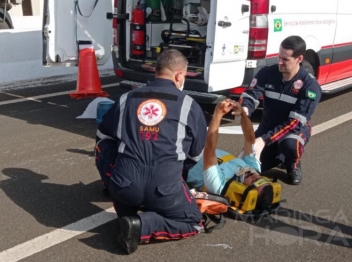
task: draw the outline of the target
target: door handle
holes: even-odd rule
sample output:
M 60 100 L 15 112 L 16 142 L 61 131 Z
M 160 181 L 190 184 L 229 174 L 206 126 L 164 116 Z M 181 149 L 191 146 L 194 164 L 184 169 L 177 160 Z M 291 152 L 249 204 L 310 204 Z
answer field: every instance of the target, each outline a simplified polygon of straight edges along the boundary
M 276 6 L 274 5 L 271 6 L 271 11 L 272 13 L 276 11 Z
M 218 24 L 218 26 L 223 27 L 230 27 L 232 25 L 231 22 L 219 21 Z
M 249 12 L 249 6 L 244 4 L 242 4 L 242 14 L 246 12 Z

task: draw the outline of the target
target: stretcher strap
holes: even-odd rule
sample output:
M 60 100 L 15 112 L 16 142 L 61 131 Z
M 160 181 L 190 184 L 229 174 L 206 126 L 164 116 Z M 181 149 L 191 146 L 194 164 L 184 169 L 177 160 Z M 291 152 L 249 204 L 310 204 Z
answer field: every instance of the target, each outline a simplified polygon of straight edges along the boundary
M 226 155 L 224 155 L 218 158 L 217 157 L 218 163 L 218 165 L 231 161 L 231 160 L 236 158 L 236 157 L 230 154 Z
M 222 214 L 216 215 L 207 214 L 203 214 L 204 223 L 203 224 L 205 232 L 206 233 L 210 233 L 215 229 L 222 229 L 226 222 L 225 218 Z M 214 221 L 215 225 L 208 227 L 209 223 Z

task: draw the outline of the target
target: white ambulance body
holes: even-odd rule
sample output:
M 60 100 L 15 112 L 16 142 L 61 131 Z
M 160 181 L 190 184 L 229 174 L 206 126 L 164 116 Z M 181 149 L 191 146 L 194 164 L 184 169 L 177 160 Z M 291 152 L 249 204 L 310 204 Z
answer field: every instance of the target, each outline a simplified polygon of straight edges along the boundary
M 145 37 L 142 56 L 134 56 L 133 51 L 134 47 L 132 35 L 133 21 L 133 11 L 137 5 L 138 0 L 45 0 L 43 26 L 43 64 L 47 66 L 77 66 L 79 45 L 94 44 L 98 64 L 103 64 L 107 62 L 111 54 L 116 75 L 124 79 L 121 84 L 130 87 L 143 85 L 154 76 L 156 56 L 161 52 L 169 48 L 176 48 L 185 53 L 189 61 L 189 71 L 184 90 L 198 101 L 214 103 L 225 97 L 239 96 L 251 81 L 254 76 L 262 67 L 277 63 L 279 46 L 283 39 L 291 35 L 299 35 L 307 42 L 307 50 L 303 67 L 315 75 L 322 88 L 324 93 L 331 93 L 352 87 L 352 0 L 330 0 L 323 3 L 319 0 L 168 0 L 180 3 L 183 6 L 191 4 L 197 8 L 205 6 L 209 17 L 205 25 L 190 24 L 190 29 L 188 33 L 186 24 L 176 20 L 170 29 L 170 20 L 147 21 L 143 27 Z M 176 34 L 176 40 L 166 44 L 164 37 L 167 32 Z M 177 42 L 177 35 L 185 31 L 188 42 Z M 190 36 L 195 33 L 198 40 Z M 153 8 L 153 14 L 158 14 Z

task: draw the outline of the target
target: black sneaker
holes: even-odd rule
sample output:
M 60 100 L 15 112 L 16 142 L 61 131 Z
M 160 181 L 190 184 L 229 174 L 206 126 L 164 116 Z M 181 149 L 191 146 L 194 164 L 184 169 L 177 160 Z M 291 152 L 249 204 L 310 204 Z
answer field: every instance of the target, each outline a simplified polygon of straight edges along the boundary
M 141 228 L 141 224 L 140 220 L 138 216 L 128 216 L 117 219 L 119 224 L 118 227 L 120 232 L 118 236 L 117 241 L 120 247 L 128 254 L 130 254 L 136 251 L 140 242 Z
M 296 169 L 289 170 L 287 171 L 288 179 L 289 183 L 292 185 L 299 185 L 302 179 L 301 165 L 299 164 L 298 164 Z

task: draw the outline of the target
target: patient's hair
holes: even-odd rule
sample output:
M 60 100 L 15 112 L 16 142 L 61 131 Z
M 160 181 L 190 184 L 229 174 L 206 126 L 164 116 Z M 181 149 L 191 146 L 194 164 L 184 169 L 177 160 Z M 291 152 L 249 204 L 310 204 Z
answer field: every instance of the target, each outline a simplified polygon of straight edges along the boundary
M 258 196 L 256 207 L 256 210 L 264 210 L 268 209 L 271 205 L 273 200 L 273 187 L 270 185 L 264 185 L 261 191 Z

